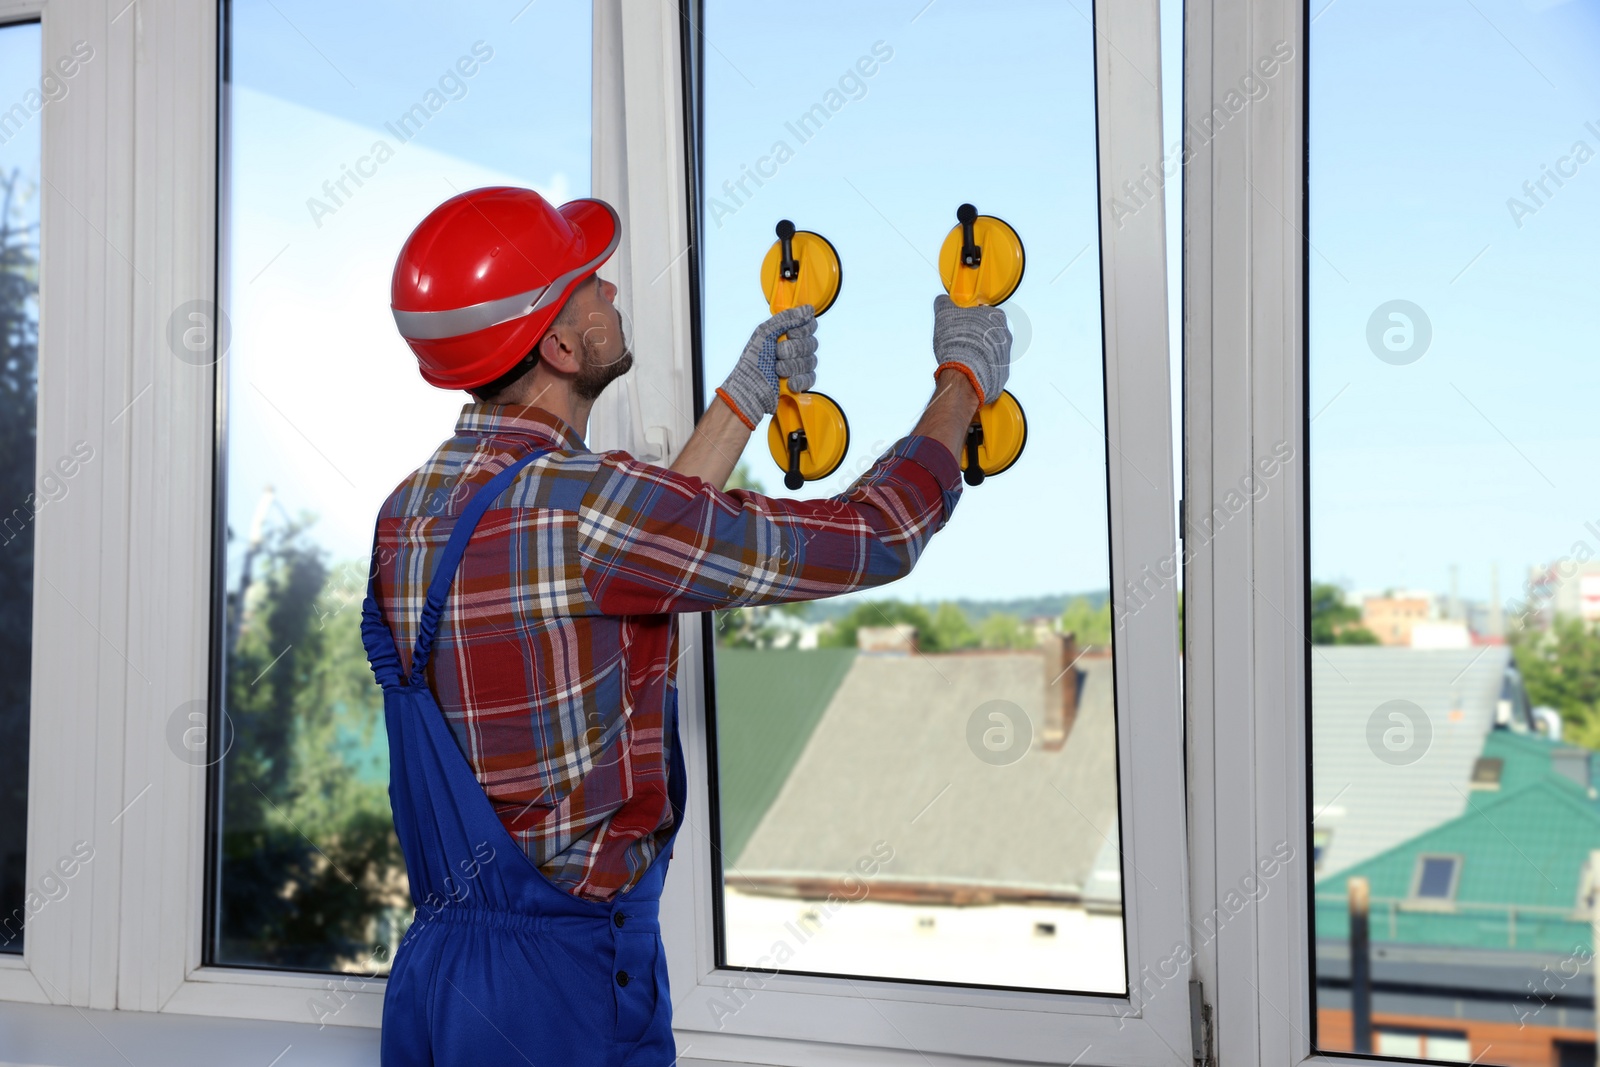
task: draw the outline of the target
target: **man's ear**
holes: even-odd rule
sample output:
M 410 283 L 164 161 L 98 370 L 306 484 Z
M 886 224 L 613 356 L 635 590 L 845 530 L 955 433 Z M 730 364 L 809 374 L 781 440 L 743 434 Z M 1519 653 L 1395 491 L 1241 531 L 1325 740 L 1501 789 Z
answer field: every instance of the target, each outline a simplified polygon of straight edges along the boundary
M 553 330 L 541 340 L 538 350 L 541 359 L 550 369 L 560 373 L 576 373 L 580 368 L 576 352 L 563 342 L 560 334 Z

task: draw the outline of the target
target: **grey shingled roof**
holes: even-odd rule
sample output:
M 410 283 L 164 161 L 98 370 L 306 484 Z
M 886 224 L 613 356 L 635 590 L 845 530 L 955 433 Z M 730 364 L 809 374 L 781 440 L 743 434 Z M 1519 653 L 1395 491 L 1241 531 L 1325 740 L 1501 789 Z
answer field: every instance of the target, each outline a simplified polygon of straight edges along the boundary
M 894 857 L 878 878 L 1047 889 L 1068 897 L 1081 890 L 1107 836 L 1116 837 L 1115 740 L 1110 660 L 1082 658 L 1077 668 L 1084 673 L 1075 725 L 1061 751 L 1045 752 L 1039 742 L 1047 681 L 1043 654 L 1020 652 L 940 655 L 859 655 L 835 694 L 790 775 L 727 877 L 729 885 L 739 885 L 739 875 L 842 876 L 880 840 L 893 847 Z M 996 767 L 977 758 L 967 744 L 968 719 L 978 706 L 995 699 L 1011 701 L 1026 712 L 1034 733 L 1029 751 L 1014 764 Z
M 1353 865 L 1460 815 L 1465 810 L 1471 771 L 1492 726 L 1511 652 L 1503 646 L 1427 651 L 1405 647 L 1316 646 L 1311 657 L 1313 686 L 1313 795 L 1311 808 L 1317 827 L 1333 830 L 1318 878 Z M 1380 760 L 1368 743 L 1369 722 L 1380 706 L 1391 700 L 1408 700 L 1424 711 L 1432 737 L 1416 762 L 1397 765 Z

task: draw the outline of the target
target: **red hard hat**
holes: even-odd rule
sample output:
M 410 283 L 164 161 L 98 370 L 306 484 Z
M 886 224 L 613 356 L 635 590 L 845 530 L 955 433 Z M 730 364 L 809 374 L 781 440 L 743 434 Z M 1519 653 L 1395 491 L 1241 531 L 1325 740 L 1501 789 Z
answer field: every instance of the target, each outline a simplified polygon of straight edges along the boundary
M 392 279 L 391 306 L 398 329 L 418 358 L 421 374 L 432 386 L 469 390 L 492 381 L 511 369 L 540 340 L 577 284 L 592 276 L 617 247 L 621 227 L 615 210 L 596 198 L 574 200 L 557 209 L 534 190 L 511 187 L 487 187 L 458 194 L 437 207 L 416 227 L 400 251 Z

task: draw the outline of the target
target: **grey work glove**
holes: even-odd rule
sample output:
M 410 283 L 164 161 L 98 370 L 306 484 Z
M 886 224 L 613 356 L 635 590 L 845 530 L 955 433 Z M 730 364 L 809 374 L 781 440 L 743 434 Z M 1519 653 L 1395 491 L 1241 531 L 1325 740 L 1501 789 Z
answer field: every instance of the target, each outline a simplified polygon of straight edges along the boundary
M 746 425 L 753 429 L 761 416 L 776 411 L 780 379 L 787 378 L 793 391 L 807 391 L 815 382 L 817 342 L 815 313 L 811 305 L 801 305 L 772 316 L 756 328 L 733 371 L 717 391 Z
M 933 351 L 938 362 L 936 374 L 951 366 L 965 373 L 981 397 L 980 403 L 989 404 L 998 398 L 1008 379 L 1012 338 L 1003 309 L 989 306 L 960 307 L 947 294 L 940 294 L 934 301 Z

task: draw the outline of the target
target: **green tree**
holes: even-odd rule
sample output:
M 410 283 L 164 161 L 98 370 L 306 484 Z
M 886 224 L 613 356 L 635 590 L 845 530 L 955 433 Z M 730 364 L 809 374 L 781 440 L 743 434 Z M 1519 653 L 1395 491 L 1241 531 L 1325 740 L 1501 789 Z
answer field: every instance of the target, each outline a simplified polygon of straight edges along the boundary
M 1015 616 L 1007 613 L 994 613 L 984 618 L 977 626 L 981 646 L 986 649 L 1024 649 L 1034 647 L 1037 643 L 1032 629 Z
M 1360 624 L 1361 614 L 1360 609 L 1345 603 L 1343 591 L 1336 585 L 1325 583 L 1313 583 L 1311 591 L 1311 643 L 1326 645 L 1375 645 L 1379 643 L 1377 636 Z
M 260 571 L 229 599 L 230 631 L 236 634 L 227 657 L 226 703 L 232 743 L 221 766 L 220 928 L 219 961 L 331 970 L 371 966 L 376 941 L 392 949 L 405 914 L 403 866 L 386 793 L 387 766 L 381 694 L 369 671 L 359 632 L 365 565 L 331 571 L 301 522 L 268 531 L 254 556 Z
M 1563 719 L 1563 739 L 1590 748 L 1600 748 L 1600 634 L 1579 619 L 1566 618 L 1557 620 L 1548 632 L 1524 632 L 1513 643 L 1514 655 L 1531 703 L 1555 708 Z
M 972 625 L 965 611 L 956 603 L 947 601 L 941 603 L 933 613 L 930 629 L 935 647 L 946 652 L 977 647 L 980 642 L 979 635 Z
M 1080 649 L 1091 645 L 1109 649 L 1111 642 L 1111 606 L 1108 598 L 1097 610 L 1086 597 L 1076 597 L 1068 604 L 1060 618 L 1060 628 L 1063 633 L 1074 633 Z
M 946 651 L 939 643 L 939 635 L 931 617 L 925 607 L 896 600 L 862 602 L 843 617 L 836 620 L 819 635 L 819 647 L 857 648 L 857 631 L 862 627 L 885 627 L 900 624 L 909 624 L 917 629 L 920 650 L 926 652 Z

